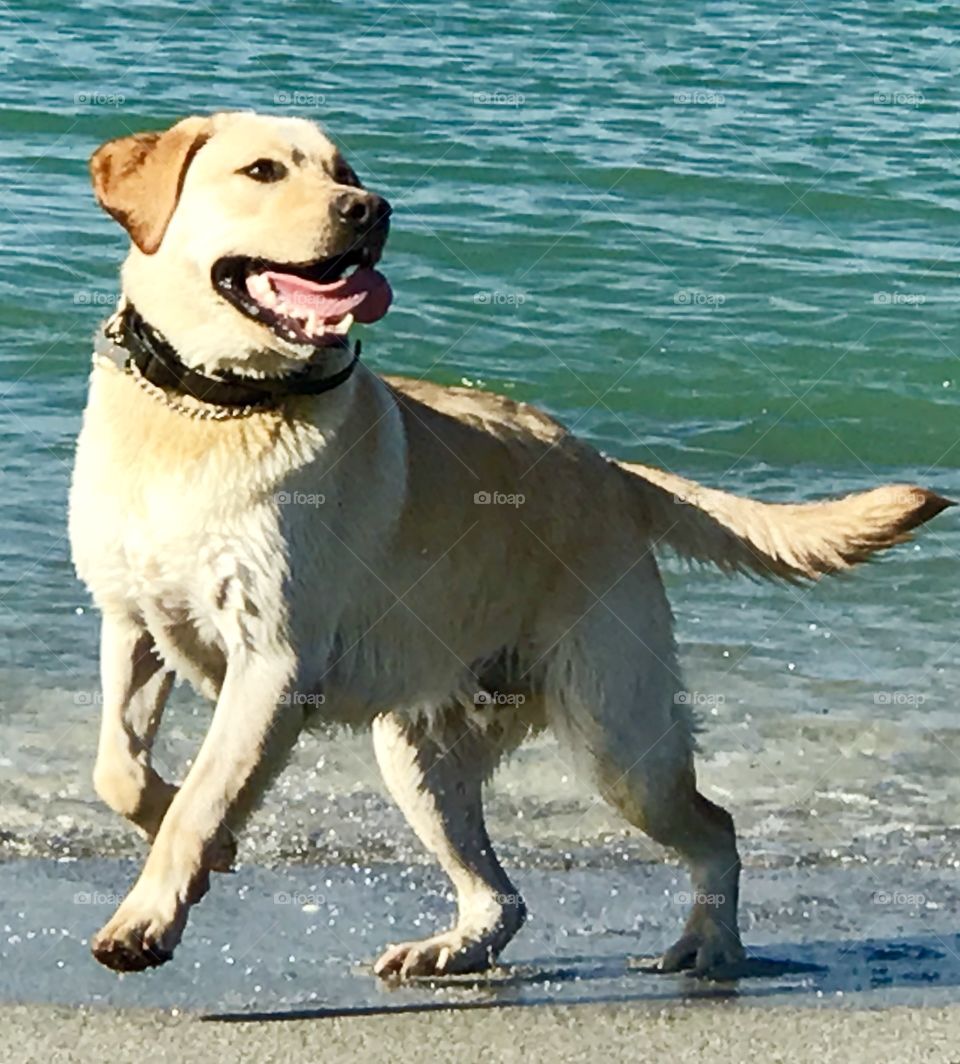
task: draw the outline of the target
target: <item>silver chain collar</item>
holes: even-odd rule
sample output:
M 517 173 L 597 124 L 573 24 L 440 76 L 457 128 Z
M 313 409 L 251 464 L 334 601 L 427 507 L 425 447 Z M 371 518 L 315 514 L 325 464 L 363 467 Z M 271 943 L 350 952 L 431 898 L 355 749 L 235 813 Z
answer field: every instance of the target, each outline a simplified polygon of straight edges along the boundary
M 236 407 L 220 407 L 207 404 L 190 405 L 174 398 L 162 388 L 145 379 L 137 367 L 130 359 L 129 352 L 118 343 L 120 319 L 126 305 L 122 301 L 117 309 L 107 320 L 95 338 L 92 360 L 94 366 L 119 371 L 133 379 L 146 394 L 159 401 L 170 410 L 197 420 L 221 421 L 247 417 L 257 413 L 265 413 L 264 408 L 258 404 Z

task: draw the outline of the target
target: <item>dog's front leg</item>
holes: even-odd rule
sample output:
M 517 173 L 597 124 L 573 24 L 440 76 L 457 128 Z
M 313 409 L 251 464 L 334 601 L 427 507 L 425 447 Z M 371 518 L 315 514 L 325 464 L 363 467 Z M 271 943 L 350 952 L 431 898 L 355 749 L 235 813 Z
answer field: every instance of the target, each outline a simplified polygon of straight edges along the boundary
M 295 699 L 283 698 L 293 688 L 294 655 L 279 651 L 266 655 L 242 651 L 231 658 L 209 731 L 191 770 L 167 811 L 140 877 L 111 920 L 93 939 L 92 952 L 101 963 L 120 971 L 139 970 L 168 961 L 181 936 L 190 905 L 203 894 L 208 879 L 210 855 L 222 824 L 237 827 L 293 744 L 302 722 L 302 710 Z
M 160 776 L 151 763 L 152 746 L 174 678 L 174 672 L 166 667 L 159 656 L 152 636 L 142 625 L 128 616 L 106 612 L 102 620 L 100 657 L 103 706 L 97 756 L 93 775 L 96 792 L 112 809 L 130 821 L 147 841 L 152 843 L 178 788 Z M 210 867 L 218 871 L 230 871 L 237 850 L 232 834 L 225 828 L 220 834 Z
M 457 890 L 458 918 L 451 929 L 418 941 L 410 941 L 390 946 L 375 964 L 375 973 L 384 978 L 442 975 L 487 970 L 523 924 L 527 907 L 497 859 L 484 824 L 482 801 L 482 780 L 491 774 L 506 747 L 504 732 L 496 729 L 475 729 L 459 711 L 436 712 L 428 725 L 408 721 L 398 714 L 384 714 L 373 723 L 375 752 L 386 784 L 422 842 L 435 854 Z
M 112 809 L 132 822 L 147 839 L 154 837 L 177 788 L 163 779 L 151 765 L 151 747 L 174 676 L 173 672 L 165 668 L 156 651 L 152 637 L 143 626 L 128 616 L 105 613 L 102 621 L 100 655 L 103 706 L 97 756 L 93 775 L 96 792 Z

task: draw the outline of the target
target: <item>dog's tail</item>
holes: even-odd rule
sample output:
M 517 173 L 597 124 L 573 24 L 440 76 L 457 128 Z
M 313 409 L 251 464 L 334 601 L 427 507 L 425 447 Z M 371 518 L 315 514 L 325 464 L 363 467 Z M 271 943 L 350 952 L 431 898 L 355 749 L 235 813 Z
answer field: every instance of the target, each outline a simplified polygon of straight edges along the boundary
M 705 487 L 662 470 L 637 464 L 618 462 L 630 476 L 634 488 L 642 493 L 642 509 L 651 538 L 693 561 L 713 564 L 728 572 L 746 571 L 793 581 L 812 579 L 845 570 L 878 552 L 910 538 L 910 532 L 954 503 L 930 491 L 911 485 L 889 485 L 837 499 L 800 504 L 763 503 Z

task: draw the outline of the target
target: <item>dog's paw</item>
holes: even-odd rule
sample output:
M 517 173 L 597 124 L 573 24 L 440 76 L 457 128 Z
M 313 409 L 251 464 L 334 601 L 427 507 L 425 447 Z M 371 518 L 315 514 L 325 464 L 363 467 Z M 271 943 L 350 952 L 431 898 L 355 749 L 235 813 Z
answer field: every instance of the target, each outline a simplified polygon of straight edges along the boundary
M 172 959 L 174 948 L 179 942 L 185 920 L 185 910 L 168 915 L 146 911 L 131 903 L 132 895 L 121 906 L 115 915 L 92 940 L 91 951 L 98 962 L 118 972 L 134 972 L 161 965 Z
M 382 979 L 404 979 L 412 977 L 443 976 L 484 971 L 493 966 L 497 952 L 494 940 L 471 938 L 454 930 L 423 940 L 389 946 L 374 966 L 374 973 Z
M 745 953 L 738 935 L 719 926 L 707 924 L 695 930 L 686 931 L 677 942 L 666 951 L 656 964 L 656 970 L 666 973 L 689 971 L 698 976 L 709 977 L 736 970 L 744 961 Z

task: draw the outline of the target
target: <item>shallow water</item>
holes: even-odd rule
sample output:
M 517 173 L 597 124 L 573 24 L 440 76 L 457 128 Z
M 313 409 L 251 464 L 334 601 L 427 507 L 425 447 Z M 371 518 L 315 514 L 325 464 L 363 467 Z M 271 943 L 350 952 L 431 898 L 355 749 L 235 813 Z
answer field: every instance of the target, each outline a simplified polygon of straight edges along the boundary
M 92 332 L 112 304 L 123 237 L 90 200 L 84 159 L 101 140 L 198 110 L 230 107 L 302 113 L 326 122 L 364 179 L 390 198 L 397 213 L 385 264 L 397 297 L 388 319 L 365 335 L 366 358 L 380 369 L 484 385 L 541 404 L 605 450 L 763 497 L 809 497 L 907 479 L 959 496 L 957 238 L 955 87 L 960 35 L 946 7 L 912 4 L 877 12 L 852 3 L 811 3 L 772 14 L 767 4 L 734 2 L 666 13 L 622 4 L 527 3 L 516 17 L 495 4 L 393 4 L 229 6 L 91 2 L 78 9 L 29 0 L 5 10 L 0 103 L 0 328 L 0 646 L 0 853 L 25 857 L 133 855 L 137 844 L 95 800 L 89 782 L 96 731 L 96 620 L 70 570 L 65 535 L 65 497 Z M 707 790 L 736 813 L 749 869 L 882 867 L 906 882 L 958 866 L 959 745 L 956 600 L 960 523 L 953 513 L 911 544 L 849 579 L 809 590 L 761 586 L 667 565 L 685 665 L 704 712 L 702 773 Z M 417 860 L 416 846 L 380 790 L 365 738 L 308 738 L 253 826 L 243 856 L 252 868 L 291 861 L 312 865 Z M 515 866 L 604 868 L 658 857 L 575 781 L 562 752 L 547 738 L 525 750 L 492 787 L 492 830 Z M 161 743 L 160 762 L 175 774 L 189 761 L 209 710 L 181 692 Z
M 116 861 L 43 862 L 34 860 L 0 864 L 0 886 L 9 906 L 0 927 L 0 1001 L 47 1002 L 74 1005 L 146 1006 L 239 1017 L 320 1016 L 360 1011 L 603 1001 L 664 1002 L 679 999 L 706 1002 L 734 998 L 751 1005 L 795 1004 L 829 1006 L 946 1003 L 960 995 L 960 940 L 952 917 L 959 899 L 953 874 L 926 872 L 905 892 L 872 866 L 851 869 L 809 868 L 759 872 L 748 879 L 744 896 L 749 957 L 736 980 L 709 981 L 648 971 L 653 957 L 675 937 L 687 902 L 685 878 L 670 868 L 525 870 L 519 882 L 534 915 L 510 948 L 502 964 L 485 976 L 422 980 L 399 987 L 375 979 L 371 965 L 387 943 L 425 935 L 448 920 L 451 907 L 446 884 L 434 870 L 378 861 L 269 870 L 253 866 L 215 882 L 212 894 L 192 912 L 187 936 L 170 965 L 151 972 L 121 977 L 98 966 L 88 952 L 88 940 L 134 878 L 135 864 Z

